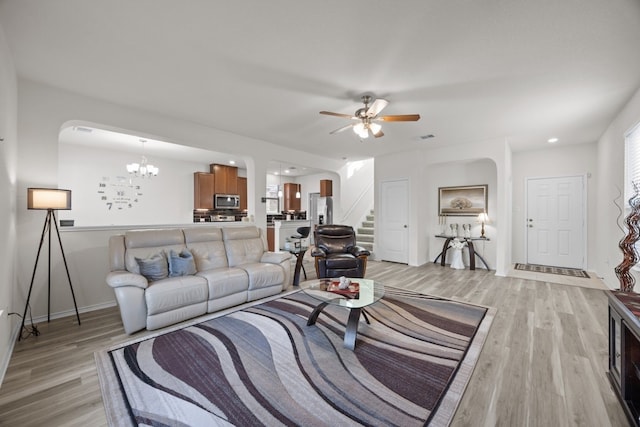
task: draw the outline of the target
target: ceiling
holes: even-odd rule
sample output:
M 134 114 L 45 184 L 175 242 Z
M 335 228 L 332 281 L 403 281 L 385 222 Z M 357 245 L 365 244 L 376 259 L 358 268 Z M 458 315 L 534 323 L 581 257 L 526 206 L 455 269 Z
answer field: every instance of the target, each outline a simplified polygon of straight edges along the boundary
M 515 151 L 545 147 L 549 138 L 559 137 L 558 145 L 595 142 L 622 107 L 640 87 L 640 2 L 636 0 L 447 1 L 419 0 L 397 2 L 370 0 L 308 2 L 289 0 L 227 2 L 156 0 L 0 0 L 0 23 L 8 41 L 19 76 L 111 102 L 155 112 L 326 157 L 354 160 L 426 147 L 508 141 Z M 383 114 L 421 114 L 421 121 L 408 123 L 383 123 L 384 138 L 361 140 L 350 130 L 330 136 L 329 132 L 348 123 L 348 119 L 319 115 L 320 110 L 351 114 L 360 107 L 360 96 L 366 93 L 390 101 Z

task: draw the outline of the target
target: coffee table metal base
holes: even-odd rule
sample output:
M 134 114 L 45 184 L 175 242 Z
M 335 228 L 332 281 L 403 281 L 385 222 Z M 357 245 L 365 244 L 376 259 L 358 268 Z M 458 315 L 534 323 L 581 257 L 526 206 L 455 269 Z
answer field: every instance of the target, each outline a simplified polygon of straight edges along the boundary
M 351 350 L 354 350 L 356 341 L 358 325 L 361 313 L 362 314 L 367 324 L 371 324 L 363 308 L 350 308 L 348 321 L 347 322 L 344 338 L 344 347 Z M 312 312 L 308 319 L 307 326 L 310 326 L 315 324 L 318 317 L 325 307 L 331 303 L 328 300 L 319 304 Z

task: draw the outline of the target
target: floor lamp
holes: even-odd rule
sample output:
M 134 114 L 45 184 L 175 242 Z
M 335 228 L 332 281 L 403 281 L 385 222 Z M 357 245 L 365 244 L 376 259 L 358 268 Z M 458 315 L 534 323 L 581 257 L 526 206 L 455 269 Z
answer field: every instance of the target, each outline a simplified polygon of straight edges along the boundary
M 54 210 L 71 210 L 71 190 L 39 188 L 28 188 L 27 209 L 47 210 L 47 214 L 45 220 L 30 285 L 21 325 L 19 340 L 21 339 L 33 286 L 39 258 L 46 234 L 48 234 L 48 302 L 47 321 L 50 322 L 51 256 L 51 232 L 52 222 L 55 227 L 63 259 L 66 272 L 68 278 L 78 323 L 80 325 L 80 319 L 74 293 L 57 223 Z M 34 335 L 38 335 L 37 329 L 34 329 Z

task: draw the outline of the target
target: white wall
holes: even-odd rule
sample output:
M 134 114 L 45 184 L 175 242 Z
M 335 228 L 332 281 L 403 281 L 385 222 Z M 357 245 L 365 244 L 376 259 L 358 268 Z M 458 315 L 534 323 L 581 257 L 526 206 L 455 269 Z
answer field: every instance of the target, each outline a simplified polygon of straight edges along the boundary
M 334 222 L 352 226 L 357 229 L 369 213 L 374 208 L 375 196 L 374 190 L 375 162 L 373 158 L 365 160 L 348 162 L 339 170 L 340 178 L 340 195 L 339 199 L 341 203 L 340 208 L 334 215 Z
M 598 142 L 597 153 L 597 168 L 598 172 L 596 218 L 597 223 L 594 266 L 599 275 L 611 289 L 619 288 L 620 284 L 614 272 L 614 268 L 621 262 L 623 257 L 617 243 L 625 234 L 616 226 L 618 211 L 614 202 L 620 190 L 624 191 L 624 135 L 640 121 L 640 89 L 615 118 Z M 640 291 L 637 278 L 635 292 Z
M 550 146 L 545 149 L 513 153 L 513 241 L 513 262 L 526 263 L 525 215 L 526 197 L 525 179 L 536 177 L 549 177 L 587 175 L 587 270 L 595 271 L 595 265 L 597 242 L 596 230 L 598 224 L 596 210 L 598 202 L 596 197 L 597 185 L 597 147 L 595 143 L 587 144 L 562 145 Z
M 155 156 L 148 159 L 149 163 L 160 168 L 159 175 L 150 179 L 144 178 L 130 178 L 125 169 L 125 165 L 134 161 L 139 161 L 139 156 L 122 152 L 71 144 L 59 144 L 59 187 L 72 190 L 72 211 L 59 211 L 58 215 L 59 219 L 73 219 L 75 226 L 176 224 L 185 224 L 193 222 L 193 172 L 205 172 L 209 170 L 209 164 L 168 159 Z M 122 200 L 115 191 L 125 191 L 124 199 L 131 199 L 130 203 L 113 203 L 115 200 Z M 103 183 L 107 187 L 100 187 Z
M 13 302 L 14 287 L 16 282 L 16 178 L 17 156 L 17 88 L 16 75 L 12 59 L 2 27 L 0 27 L 0 162 L 0 196 L 2 200 L 0 207 L 0 261 L 0 385 L 8 364 L 13 343 L 11 333 L 13 326 L 20 320 L 13 316 L 9 317 L 7 313 L 21 311 Z
M 414 151 L 393 154 L 376 158 L 375 177 L 375 194 L 379 194 L 379 185 L 381 181 L 400 179 L 407 179 L 409 183 L 409 265 L 420 265 L 433 260 L 430 248 L 437 219 L 437 208 L 433 209 L 433 198 L 437 191 L 438 185 L 430 182 L 430 169 L 443 164 L 456 164 L 460 162 L 474 162 L 486 158 L 489 163 L 482 163 L 473 179 L 492 179 L 492 173 L 485 168 L 495 168 L 495 190 L 489 193 L 492 215 L 491 232 L 496 234 L 490 246 L 486 246 L 487 258 L 496 260 L 489 267 L 495 270 L 497 275 L 505 276 L 511 264 L 510 242 L 511 234 L 510 226 L 511 222 L 511 153 L 506 141 L 493 140 L 447 147 L 426 148 Z M 442 173 L 445 182 L 459 181 L 455 173 L 450 173 L 445 169 Z M 376 210 L 379 210 L 380 197 L 376 197 Z M 380 227 L 376 217 L 376 236 Z
M 474 248 L 489 265 L 490 269 L 495 269 L 496 261 L 496 224 L 500 219 L 496 216 L 497 184 L 497 179 L 495 163 L 487 158 L 464 162 L 453 162 L 431 165 L 425 172 L 425 178 L 421 186 L 424 193 L 425 208 L 421 212 L 421 220 L 425 222 L 426 239 L 428 243 L 428 258 L 433 262 L 443 248 L 444 239 L 434 237 L 441 232 L 438 221 L 438 207 L 439 187 L 475 185 L 488 185 L 488 200 L 487 211 L 490 221 L 485 227 L 485 236 L 490 240 L 475 242 Z M 459 224 L 460 234 L 462 229 L 462 224 L 471 224 L 471 237 L 478 237 L 481 233 L 481 224 L 476 222 L 477 217 L 457 216 L 449 216 L 446 224 Z M 476 258 L 476 266 L 483 267 L 482 263 Z

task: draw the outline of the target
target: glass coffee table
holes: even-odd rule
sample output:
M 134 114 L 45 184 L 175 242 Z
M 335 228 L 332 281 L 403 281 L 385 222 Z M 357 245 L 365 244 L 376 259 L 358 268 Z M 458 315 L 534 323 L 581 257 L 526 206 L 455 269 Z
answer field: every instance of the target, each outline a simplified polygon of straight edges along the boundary
M 352 286 L 347 290 L 343 291 L 336 289 L 340 279 L 334 279 L 321 279 L 305 281 L 299 284 L 301 290 L 307 294 L 320 302 L 312 312 L 308 319 L 307 326 L 314 325 L 319 315 L 327 305 L 331 305 L 349 308 L 349 314 L 344 337 L 344 347 L 354 351 L 356 342 L 357 330 L 361 313 L 368 325 L 370 323 L 368 318 L 364 309 L 379 300 L 384 296 L 384 287 L 382 283 L 369 279 L 355 278 L 351 278 Z

